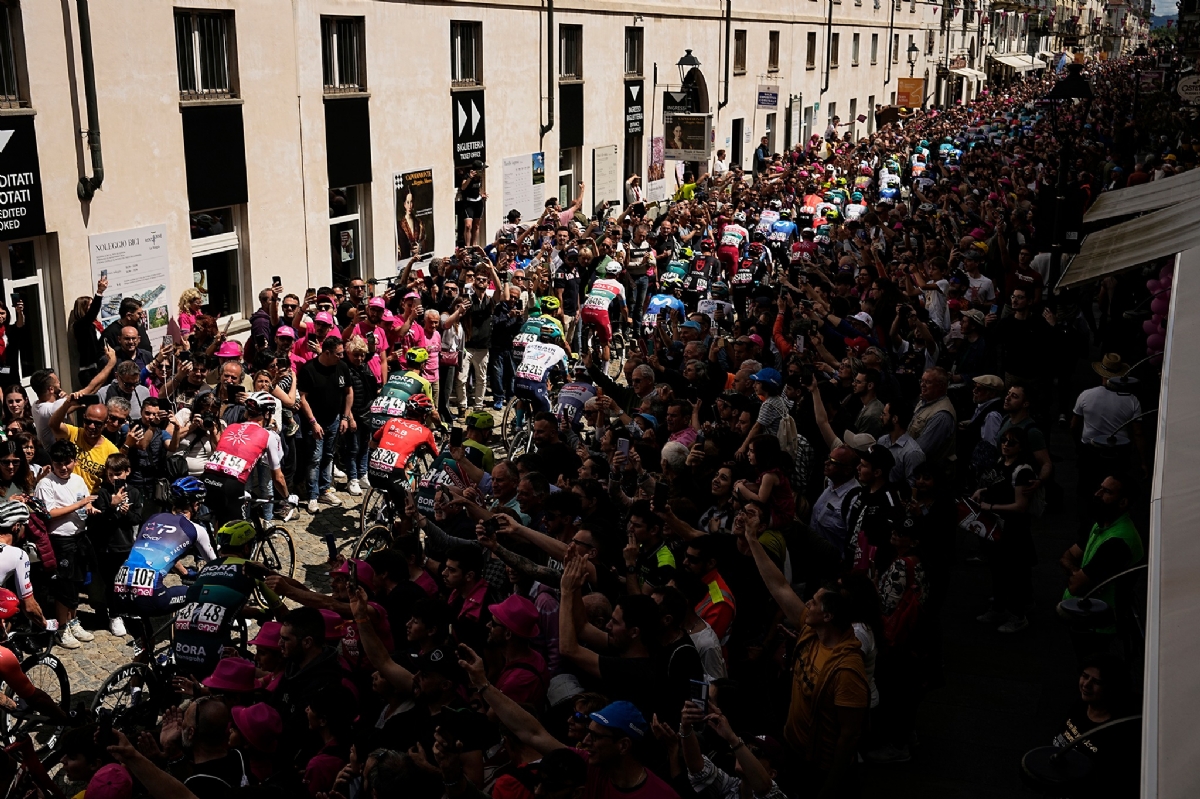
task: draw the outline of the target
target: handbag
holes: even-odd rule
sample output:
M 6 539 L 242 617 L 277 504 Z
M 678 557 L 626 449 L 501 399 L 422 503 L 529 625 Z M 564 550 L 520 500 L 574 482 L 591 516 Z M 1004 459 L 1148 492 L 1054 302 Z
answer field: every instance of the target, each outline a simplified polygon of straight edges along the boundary
M 917 626 L 920 614 L 921 588 L 916 584 L 912 558 L 906 557 L 901 559 L 904 563 L 906 574 L 905 590 L 893 612 L 884 619 L 884 636 L 888 644 L 893 647 L 904 644 Z
M 442 350 L 440 353 L 439 364 L 443 366 L 457 367 L 460 363 L 461 353 L 459 350 Z
M 996 542 L 1003 537 L 1003 520 L 994 513 L 982 510 L 979 504 L 968 498 L 964 497 L 959 500 L 956 507 L 958 524 L 960 528 L 985 540 Z

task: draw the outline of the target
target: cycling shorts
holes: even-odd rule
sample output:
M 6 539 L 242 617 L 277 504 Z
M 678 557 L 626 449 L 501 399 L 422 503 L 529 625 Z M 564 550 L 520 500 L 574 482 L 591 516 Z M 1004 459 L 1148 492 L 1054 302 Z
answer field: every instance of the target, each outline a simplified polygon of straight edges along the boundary
M 532 402 L 534 412 L 548 412 L 551 408 L 546 383 L 541 381 L 536 381 L 525 378 L 516 378 L 514 385 L 514 393 L 517 398 Z
M 227 522 L 244 518 L 246 485 L 233 476 L 214 472 L 206 471 L 202 477 L 207 489 L 207 497 L 205 502 L 213 521 L 212 530 L 218 529 Z
M 582 323 L 585 327 L 590 325 L 595 327 L 598 335 L 603 343 L 608 343 L 612 337 L 612 329 L 610 316 L 608 311 L 597 308 L 584 306 L 580 312 L 580 318 Z
M 151 617 L 163 616 L 172 613 L 185 603 L 188 586 L 184 585 L 167 587 L 152 595 L 131 596 L 122 594 L 114 594 L 114 601 L 115 606 L 112 611 L 116 615 L 121 615 Z
M 736 271 L 739 258 L 739 249 L 731 245 L 723 245 L 717 247 L 716 256 L 723 268 L 724 273 L 728 276 L 732 276 Z

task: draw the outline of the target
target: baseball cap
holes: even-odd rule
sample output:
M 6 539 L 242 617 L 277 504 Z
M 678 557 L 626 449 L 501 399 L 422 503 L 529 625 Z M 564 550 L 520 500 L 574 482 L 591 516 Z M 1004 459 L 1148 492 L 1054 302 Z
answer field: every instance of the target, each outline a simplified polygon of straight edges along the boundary
M 368 302 L 368 307 L 386 308 L 386 302 L 384 298 L 380 297 L 372 297 Z
M 358 559 L 353 559 L 356 566 L 356 574 L 358 582 L 369 586 L 373 583 L 375 575 L 373 568 L 364 560 Z M 344 560 L 338 567 L 333 570 L 332 574 L 349 574 L 349 560 Z
M 982 326 L 985 324 L 985 316 L 980 310 L 974 309 L 964 311 L 962 315 L 970 320 L 977 325 Z
M 842 437 L 843 443 L 848 447 L 860 454 L 876 443 L 876 439 L 872 435 L 865 433 L 855 433 L 847 428 Z
M 783 385 L 783 379 L 781 373 L 773 368 L 768 367 L 762 369 L 751 376 L 751 381 L 766 383 L 778 388 Z
M 633 703 L 623 700 L 612 703 L 598 711 L 589 714 L 589 719 L 604 727 L 618 731 L 627 736 L 634 739 L 642 739 L 645 735 L 647 724 L 643 715 Z
M 291 327 L 286 325 L 282 325 L 276 330 L 275 335 L 276 339 L 282 337 L 291 338 L 293 341 L 297 338 L 295 330 Z
M 129 799 L 133 793 L 133 779 L 125 767 L 114 763 L 110 763 L 100 768 L 93 776 L 87 785 L 85 793 L 88 799 Z
M 693 320 L 688 320 L 681 325 L 681 328 L 694 329 L 692 330 L 702 331 L 702 326 L 697 322 Z
M 420 294 L 415 291 L 410 291 L 405 294 L 403 298 L 404 300 L 415 299 L 420 299 Z
M 871 315 L 866 312 L 860 311 L 852 316 L 851 318 L 864 324 L 868 327 L 873 327 L 873 319 Z
M 756 333 L 751 333 L 748 337 L 750 341 L 760 347 L 762 347 L 764 343 L 762 337 Z
M 892 469 L 895 464 L 894 455 L 885 447 L 876 443 L 871 445 L 864 451 L 860 453 L 861 458 L 866 461 L 873 467 L 888 472 Z
M 437 647 L 419 656 L 416 661 L 416 671 L 431 674 L 437 674 L 457 682 L 461 682 L 463 677 L 453 650 L 448 647 Z
M 324 323 L 322 324 L 334 325 L 334 319 L 331 313 L 327 311 L 321 311 L 323 312 L 318 312 L 314 318 L 314 322 L 319 324 Z

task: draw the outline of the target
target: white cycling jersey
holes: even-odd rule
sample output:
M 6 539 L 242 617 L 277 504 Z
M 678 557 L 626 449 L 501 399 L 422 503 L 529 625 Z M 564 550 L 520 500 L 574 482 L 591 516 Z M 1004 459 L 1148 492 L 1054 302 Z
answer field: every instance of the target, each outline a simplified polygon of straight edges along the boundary
M 19 547 L 0 544 L 0 586 L 8 587 L 12 576 L 13 589 L 19 598 L 23 599 L 28 597 L 33 593 L 30 578 L 30 562 L 25 552 Z

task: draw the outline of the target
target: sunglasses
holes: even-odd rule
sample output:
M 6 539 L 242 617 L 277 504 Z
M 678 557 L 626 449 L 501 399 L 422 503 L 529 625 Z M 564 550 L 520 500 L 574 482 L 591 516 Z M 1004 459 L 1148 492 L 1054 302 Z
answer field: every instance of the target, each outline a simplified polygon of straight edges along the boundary
M 4 459 L 0 460 L 0 464 L 4 465 L 17 466 L 21 464 L 21 461 L 18 459 Z
M 85 427 L 99 427 L 105 424 L 105 420 L 94 420 L 88 419 L 83 422 Z

